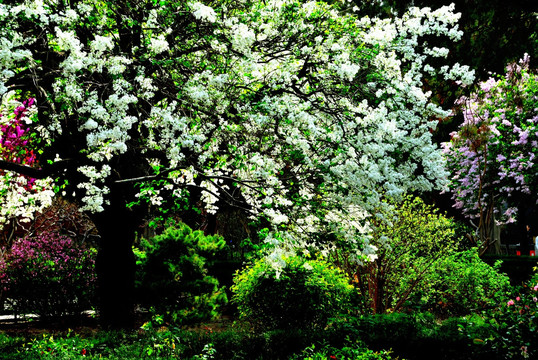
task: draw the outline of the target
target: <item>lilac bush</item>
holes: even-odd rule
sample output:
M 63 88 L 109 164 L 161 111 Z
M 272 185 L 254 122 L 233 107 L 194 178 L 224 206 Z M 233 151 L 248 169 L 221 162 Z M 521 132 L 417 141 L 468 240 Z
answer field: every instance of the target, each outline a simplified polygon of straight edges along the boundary
M 66 236 L 45 232 L 38 235 L 17 239 L 0 262 L 0 293 L 3 300 L 10 304 L 15 314 L 35 313 L 43 317 L 49 317 L 76 314 L 91 307 L 96 282 L 95 267 L 95 249 L 89 249 Z
M 445 152 L 449 167 L 452 171 L 451 186 L 455 207 L 461 209 L 466 216 L 478 219 L 485 229 L 495 221 L 503 223 L 510 223 L 515 221 L 518 208 L 523 199 L 537 200 L 531 196 L 538 190 L 538 104 L 538 75 L 529 68 L 530 57 L 526 55 L 517 63 L 508 64 L 505 77 L 491 78 L 481 83 L 479 89 L 468 97 L 461 98 L 458 102 L 462 109 L 464 120 L 457 131 L 451 134 L 451 141 L 445 144 Z

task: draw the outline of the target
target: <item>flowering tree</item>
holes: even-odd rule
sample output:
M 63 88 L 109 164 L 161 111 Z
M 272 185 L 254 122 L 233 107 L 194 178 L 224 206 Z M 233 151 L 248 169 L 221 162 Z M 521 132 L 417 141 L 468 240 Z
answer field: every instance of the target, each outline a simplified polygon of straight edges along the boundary
M 462 209 L 463 213 L 470 218 L 478 218 L 477 229 L 482 252 L 495 242 L 492 232 L 494 222 L 509 223 L 514 222 L 518 210 L 524 202 L 530 205 L 537 200 L 535 195 L 538 188 L 537 166 L 535 158 L 538 154 L 538 110 L 536 103 L 538 92 L 538 76 L 528 68 L 529 58 L 527 54 L 520 62 L 508 65 L 505 77 L 496 79 L 492 78 L 480 84 L 480 89 L 469 97 L 461 98 L 459 102 L 463 109 L 464 121 L 457 132 L 453 133 L 451 142 L 444 145 L 450 167 L 453 171 L 451 185 L 456 208 Z
M 535 3 L 530 0 L 515 1 L 491 0 L 474 0 L 471 7 L 468 0 L 454 0 L 450 2 L 455 4 L 455 11 L 461 11 L 462 15 L 458 22 L 460 28 L 464 33 L 460 41 L 455 46 L 451 47 L 449 58 L 469 65 L 477 71 L 477 76 L 481 79 L 488 77 L 488 72 L 502 73 L 507 63 L 517 59 L 525 52 L 529 53 L 534 62 L 538 56 L 538 43 L 535 35 L 538 31 L 538 19 L 535 14 L 536 8 Z M 382 1 L 370 0 L 353 0 L 349 2 L 351 8 L 359 8 L 361 15 L 365 10 L 370 14 L 386 14 L 386 16 L 393 16 L 404 13 L 411 6 L 436 8 L 449 3 L 445 0 L 386 0 Z
M 37 179 L 9 171 L 0 171 L 0 228 L 3 232 L 4 238 L 0 241 L 0 245 L 9 247 L 20 226 L 30 221 L 36 212 L 51 204 L 51 200 L 54 194 L 51 188 L 51 179 Z M 0 160 L 13 164 L 34 167 L 38 166 L 37 155 L 37 149 L 39 141 L 39 134 L 32 125 L 32 118 L 36 118 L 37 112 L 34 99 L 30 98 L 22 102 L 17 101 L 9 94 L 5 98 L 5 103 L 1 105 L 4 112 L 0 112 Z
M 383 193 L 396 196 L 408 190 L 429 190 L 444 183 L 445 171 L 442 155 L 430 137 L 438 119 L 449 114 L 429 100 L 430 94 L 422 90 L 423 73 L 438 74 L 446 78 L 471 83 L 474 77 L 466 66 L 442 64 L 448 49 L 428 46 L 427 37 L 444 36 L 456 41 L 461 35 L 452 6 L 434 10 L 413 8 L 401 18 L 384 20 L 343 15 L 337 7 L 318 2 L 280 1 L 214 2 L 212 7 L 200 2 L 168 1 L 46 1 L 34 0 L 15 5 L 0 5 L 0 93 L 12 89 L 30 91 L 38 103 L 37 124 L 41 127 L 49 145 L 43 149 L 41 170 L 2 160 L 1 167 L 37 178 L 49 176 L 67 182 L 65 191 L 80 201 L 83 210 L 90 212 L 103 240 L 98 263 L 103 302 L 101 309 L 102 320 L 119 323 L 126 319 L 133 272 L 131 247 L 136 227 L 144 213 L 142 206 L 125 206 L 141 199 L 159 207 L 175 198 L 198 197 L 208 212 L 215 212 L 223 202 L 270 221 L 280 236 L 274 238 L 303 244 L 324 228 L 340 235 L 358 255 L 371 251 L 361 225 L 376 208 Z

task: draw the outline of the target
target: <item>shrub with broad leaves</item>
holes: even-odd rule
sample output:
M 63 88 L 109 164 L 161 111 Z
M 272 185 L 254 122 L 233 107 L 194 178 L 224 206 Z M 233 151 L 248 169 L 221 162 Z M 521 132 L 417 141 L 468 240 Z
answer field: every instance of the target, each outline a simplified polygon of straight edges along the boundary
M 418 197 L 407 195 L 401 199 L 393 198 L 387 198 L 384 203 L 389 206 L 377 211 L 384 216 L 375 218 L 370 221 L 371 233 L 369 244 L 375 248 L 375 255 L 371 255 L 371 261 L 358 261 L 354 253 L 345 249 L 339 249 L 332 252 L 330 259 L 346 272 L 353 281 L 362 295 L 359 310 L 364 313 L 381 313 L 401 311 L 407 303 L 425 283 L 425 278 L 433 269 L 433 264 L 439 259 L 447 256 L 460 246 L 455 236 L 455 223 L 431 205 L 427 205 Z
M 504 300 L 511 290 L 510 283 L 508 276 L 500 272 L 501 261 L 499 261 L 492 266 L 484 262 L 478 255 L 478 250 L 474 248 L 466 251 L 454 253 L 439 259 L 432 266 L 432 270 L 426 274 L 424 281 L 407 305 L 409 307 L 415 307 L 432 312 L 439 317 L 456 316 L 466 315 L 484 310 L 491 309 Z
M 232 288 L 234 293 L 233 300 L 237 306 L 241 317 L 249 321 L 256 327 L 263 329 L 308 328 L 323 328 L 331 318 L 346 312 L 350 304 L 350 297 L 354 290 L 344 273 L 321 260 L 309 260 L 296 256 L 290 256 L 283 259 L 287 265 L 281 269 L 276 269 L 265 259 L 260 259 L 236 274 Z
M 537 359 L 538 353 L 538 275 L 534 275 L 534 277 L 525 285 L 520 290 L 517 294 L 510 299 L 499 304 L 497 308 L 487 314 L 493 331 L 489 338 L 485 340 L 485 345 L 490 347 L 502 354 L 508 359 Z

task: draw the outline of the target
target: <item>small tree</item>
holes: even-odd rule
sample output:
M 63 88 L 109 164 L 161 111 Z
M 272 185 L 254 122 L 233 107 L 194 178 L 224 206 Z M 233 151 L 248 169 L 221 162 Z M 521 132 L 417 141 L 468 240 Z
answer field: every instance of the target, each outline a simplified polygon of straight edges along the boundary
M 394 210 L 382 210 L 379 217 L 371 222 L 371 238 L 370 243 L 377 248 L 376 254 L 372 256 L 373 261 L 356 264 L 351 254 L 341 251 L 332 252 L 332 259 L 347 272 L 354 281 L 364 299 L 364 312 L 368 309 L 374 313 L 382 313 L 400 310 L 416 289 L 421 286 L 424 279 L 437 259 L 455 250 L 456 244 L 454 233 L 455 226 L 453 222 L 440 213 L 432 206 L 424 204 L 422 200 L 416 197 L 407 196 L 401 201 L 387 200 Z

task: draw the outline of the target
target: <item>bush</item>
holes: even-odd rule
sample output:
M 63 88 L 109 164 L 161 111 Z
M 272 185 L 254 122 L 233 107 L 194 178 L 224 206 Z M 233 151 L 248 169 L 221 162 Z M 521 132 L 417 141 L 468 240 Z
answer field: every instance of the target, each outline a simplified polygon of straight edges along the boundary
M 455 236 L 455 224 L 452 220 L 441 214 L 432 206 L 425 204 L 419 197 L 407 196 L 400 201 L 395 199 L 387 199 L 386 203 L 391 206 L 394 210 L 380 209 L 383 217 L 372 218 L 369 223 L 372 229 L 370 244 L 377 248 L 375 261 L 365 261 L 360 263 L 350 260 L 352 256 L 344 251 L 340 251 L 332 253 L 332 260 L 345 269 L 348 276 L 354 280 L 364 300 L 362 304 L 358 304 L 362 313 L 382 313 L 400 311 L 408 300 L 424 282 L 425 275 L 430 272 L 435 261 L 453 251 L 458 245 Z
M 359 317 L 348 317 L 332 324 L 325 337 L 330 345 L 337 348 L 352 347 L 351 340 L 365 345 L 358 348 L 366 348 L 376 351 L 390 350 L 393 357 L 411 360 L 428 360 L 432 359 L 441 360 L 489 360 L 498 359 L 495 352 L 483 346 L 483 340 L 474 340 L 488 338 L 492 333 L 489 322 L 478 315 L 472 315 L 465 317 L 452 318 L 441 321 L 432 314 L 428 313 L 392 313 L 388 314 L 366 315 Z M 346 339 L 343 343 L 338 339 Z
M 332 267 L 326 262 L 318 260 L 308 260 L 295 256 L 284 258 L 286 264 L 279 274 L 265 259 L 256 260 L 252 265 L 237 273 L 232 288 L 233 294 L 233 302 L 237 305 L 241 318 L 246 319 L 252 323 L 255 327 L 265 329 L 312 328 L 324 327 L 330 318 L 338 315 L 346 310 L 353 288 L 348 282 L 346 276 L 340 271 Z
M 303 351 L 302 354 L 292 357 L 293 360 L 330 360 L 334 359 L 343 360 L 388 360 L 393 359 L 390 354 L 390 351 L 382 351 L 376 352 L 365 348 L 357 347 L 345 347 L 341 349 L 338 349 L 327 346 L 320 348 L 318 351 L 315 346 L 311 346 Z
M 494 308 L 506 298 L 511 289 L 508 276 L 499 272 L 501 264 L 497 262 L 494 266 L 490 266 L 479 258 L 477 249 L 472 249 L 467 251 L 456 253 L 438 260 L 433 266 L 433 271 L 427 273 L 422 291 L 417 294 L 416 299 L 420 305 L 421 310 L 428 310 L 441 317 L 466 315 L 475 312 L 490 308 Z
M 96 278 L 95 273 L 95 250 L 86 248 L 67 237 L 53 233 L 43 233 L 36 236 L 18 239 L 7 252 L 4 258 L 0 260 L 0 288 L 3 300 L 11 304 L 14 314 L 21 314 L 32 313 L 45 317 L 53 317 L 77 314 L 91 307 L 94 299 Z
M 211 259 L 225 247 L 225 241 L 219 236 L 205 236 L 201 230 L 194 231 L 184 224 L 166 229 L 164 233 L 149 240 L 143 239 L 134 252 L 138 259 L 137 288 L 140 302 L 146 306 L 154 308 L 155 312 L 163 316 L 165 321 L 171 321 L 177 323 L 187 323 L 215 318 L 218 314 L 219 307 L 227 302 L 224 288 L 219 288 L 218 280 L 212 276 L 208 275 L 208 268 L 211 264 Z
M 26 344 L 26 339 L 18 335 L 16 336 L 10 336 L 0 332 L 0 360 L 15 360 L 28 358 L 20 353 L 20 349 Z
M 530 282 L 523 286 L 517 294 L 509 300 L 499 304 L 497 308 L 486 313 L 489 319 L 491 326 L 494 330 L 494 334 L 485 340 L 487 347 L 494 349 L 498 353 L 504 354 L 505 358 L 516 359 L 534 359 L 538 358 L 538 276 L 535 275 Z

